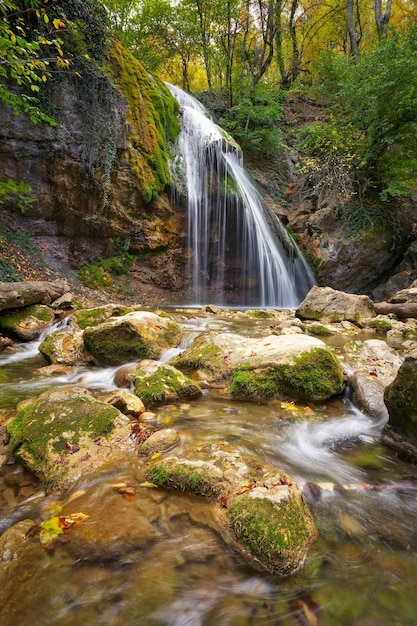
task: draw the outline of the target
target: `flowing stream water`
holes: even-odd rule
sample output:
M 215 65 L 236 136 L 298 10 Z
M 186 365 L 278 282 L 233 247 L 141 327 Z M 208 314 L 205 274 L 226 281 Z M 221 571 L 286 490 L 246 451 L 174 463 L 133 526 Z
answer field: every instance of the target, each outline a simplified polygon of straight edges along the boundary
M 140 488 L 132 501 L 125 500 L 114 486 L 120 483 L 138 483 L 144 461 L 140 456 L 109 464 L 100 471 L 83 477 L 68 493 L 45 495 L 39 482 L 16 463 L 0 468 L 0 528 L 1 532 L 27 517 L 39 523 L 59 499 L 66 513 L 81 511 L 90 516 L 83 524 L 92 531 L 89 537 L 74 529 L 69 543 L 59 543 L 53 551 L 47 551 L 35 541 L 8 565 L 8 576 L 0 590 L 0 625 L 5 626 L 81 625 L 143 626 L 414 626 L 417 622 L 416 588 L 417 574 L 417 468 L 402 461 L 380 444 L 379 436 L 382 426 L 356 409 L 347 397 L 304 406 L 280 402 L 254 403 L 234 401 L 223 391 L 207 390 L 201 399 L 185 404 L 162 406 L 155 411 L 155 425 L 179 429 L 185 443 L 227 441 L 290 474 L 303 489 L 320 534 L 301 570 L 286 579 L 250 567 L 223 540 L 213 522 L 212 506 L 195 497 L 153 489 Z M 115 368 L 78 368 L 68 376 L 46 378 L 33 375 L 36 369 L 46 364 L 31 344 L 14 353 L 19 359 L 0 354 L 0 405 L 4 413 L 21 400 L 54 385 L 82 384 L 97 393 L 114 388 Z M 171 311 L 184 328 L 188 342 L 203 330 L 220 330 L 260 336 L 268 332 L 268 320 L 236 321 L 203 316 L 191 310 Z
M 178 87 L 167 85 L 181 106 L 182 116 L 182 129 L 177 142 L 178 156 L 171 168 L 175 186 L 180 189 L 185 180 L 187 205 L 189 274 L 191 278 L 190 303 L 196 305 L 210 302 L 221 305 L 295 308 L 314 283 L 314 277 L 307 263 L 291 237 L 273 213 L 266 207 L 249 174 L 243 166 L 243 157 L 239 147 L 228 134 L 211 120 L 202 104 Z

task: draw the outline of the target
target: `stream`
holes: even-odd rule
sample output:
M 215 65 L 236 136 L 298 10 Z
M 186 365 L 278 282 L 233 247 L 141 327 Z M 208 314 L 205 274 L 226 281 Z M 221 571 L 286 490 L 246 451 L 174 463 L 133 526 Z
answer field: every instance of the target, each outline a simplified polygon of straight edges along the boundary
M 114 486 L 120 483 L 137 484 L 145 460 L 140 457 L 104 467 L 101 471 L 84 477 L 68 493 L 45 495 L 41 484 L 18 464 L 7 464 L 0 468 L 0 532 L 27 518 L 39 523 L 58 499 L 70 512 L 81 511 L 100 523 L 101 536 L 109 538 L 106 544 L 96 537 L 81 540 L 74 529 L 69 542 L 58 544 L 52 552 L 37 545 L 24 553 L 24 562 L 13 562 L 7 584 L 0 597 L 0 625 L 5 626 L 83 625 L 136 626 L 415 626 L 417 619 L 417 467 L 402 461 L 378 440 L 383 425 L 362 413 L 345 397 L 308 405 L 285 403 L 277 400 L 261 403 L 233 401 L 223 390 L 206 390 L 198 401 L 155 408 L 155 426 L 177 428 L 185 442 L 228 442 L 289 474 L 302 487 L 319 531 L 319 539 L 314 544 L 303 567 L 290 578 L 282 578 L 251 567 L 223 541 L 213 522 L 212 505 L 192 496 L 148 488 L 139 489 L 133 500 L 124 499 Z M 0 354 L 0 408 L 5 416 L 20 401 L 57 385 L 81 384 L 97 393 L 114 389 L 115 368 L 79 368 L 69 375 L 45 379 L 32 373 L 45 364 L 34 343 L 21 346 L 17 352 Z M 192 309 L 169 311 L 186 332 L 183 348 L 205 329 L 254 335 L 265 333 L 268 320 L 233 321 L 193 314 Z M 172 351 L 161 358 L 167 361 Z

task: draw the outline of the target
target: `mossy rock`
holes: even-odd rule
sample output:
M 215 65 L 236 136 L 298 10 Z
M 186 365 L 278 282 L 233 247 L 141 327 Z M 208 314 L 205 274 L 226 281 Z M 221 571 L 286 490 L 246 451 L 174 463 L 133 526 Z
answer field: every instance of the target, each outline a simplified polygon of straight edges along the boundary
M 224 351 L 214 343 L 214 335 L 211 333 L 199 336 L 193 343 L 192 346 L 169 360 L 169 364 L 178 369 L 185 372 L 191 376 L 207 381 L 214 386 L 223 386 L 231 377 L 233 371 Z
M 385 403 L 388 409 L 389 417 L 389 425 L 394 432 L 404 437 L 416 446 L 417 442 L 417 397 L 416 393 L 417 385 L 417 352 L 414 352 L 406 356 L 403 363 L 399 369 L 396 377 L 392 383 L 386 387 L 384 397 Z
M 295 490 L 291 492 L 284 485 L 267 490 L 263 487 L 250 490 L 235 498 L 227 509 L 227 515 L 236 536 L 269 571 L 283 575 L 289 575 L 298 569 L 304 560 L 310 546 L 316 535 L 315 526 L 300 493 Z
M 149 358 L 159 358 L 165 349 L 177 346 L 182 335 L 181 328 L 176 323 L 150 312 L 136 311 L 117 318 L 113 318 L 95 327 L 89 327 L 84 330 L 83 335 L 84 346 L 88 354 L 92 356 L 97 364 L 104 365 L 117 365 Z
M 79 310 L 74 313 L 75 320 L 79 328 L 83 330 L 90 326 L 95 326 L 103 322 L 111 317 L 119 317 L 133 311 L 133 309 L 125 306 L 111 305 L 106 305 L 99 307 Z
M 31 341 L 37 338 L 43 330 L 52 324 L 55 318 L 54 312 L 50 307 L 43 305 L 33 305 L 21 309 L 17 309 L 13 311 L 9 311 L 0 315 L 0 328 L 8 334 L 15 336 L 24 341 Z
M 180 371 L 171 366 L 166 364 L 162 365 L 154 361 L 147 360 L 140 362 L 132 378 L 135 394 L 140 398 L 146 407 L 150 407 L 157 404 L 162 404 L 195 398 L 202 394 L 201 388 L 192 380 L 186 376 Z
M 112 406 L 96 400 L 92 394 L 84 388 L 78 387 L 52 389 L 43 393 L 34 400 L 22 403 L 15 416 L 7 425 L 7 432 L 10 437 L 10 452 L 24 463 L 34 474 L 43 479 L 47 487 L 54 487 L 63 483 L 70 469 L 68 446 L 77 447 L 79 455 L 89 451 L 88 442 L 92 442 L 101 436 L 106 437 L 114 429 L 116 421 L 130 421 Z M 78 466 L 83 466 L 77 457 Z
M 169 455 L 151 463 L 146 470 L 146 478 L 157 486 L 201 496 L 215 503 L 215 510 L 222 536 L 255 567 L 261 566 L 271 572 L 287 575 L 298 569 L 302 564 L 310 546 L 317 536 L 315 526 L 308 508 L 292 479 L 267 463 L 259 463 L 259 459 L 244 455 L 224 442 L 211 443 L 181 451 L 181 456 Z
M 245 364 L 235 369 L 230 390 L 233 396 L 237 397 L 255 399 L 275 398 L 276 397 L 296 399 L 306 401 L 316 401 L 325 399 L 341 393 L 343 382 L 343 371 L 337 358 L 330 350 L 323 348 L 314 348 L 285 363 L 274 363 L 264 366 Z
M 92 362 L 85 353 L 83 341 L 82 331 L 68 331 L 58 332 L 47 335 L 43 342 L 39 346 L 39 351 L 49 364 L 55 364 L 71 366 L 78 365 L 86 365 Z

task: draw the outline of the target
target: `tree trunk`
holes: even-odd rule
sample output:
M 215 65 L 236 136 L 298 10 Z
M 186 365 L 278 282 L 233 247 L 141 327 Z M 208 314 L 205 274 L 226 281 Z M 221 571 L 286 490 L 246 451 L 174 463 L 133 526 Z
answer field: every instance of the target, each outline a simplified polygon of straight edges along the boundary
M 347 0 L 347 26 L 352 54 L 356 57 L 359 57 L 359 37 L 356 31 L 355 25 L 354 6 L 354 0 Z
M 375 312 L 379 315 L 395 314 L 399 319 L 412 318 L 417 318 L 417 302 L 394 303 L 384 302 L 374 303 Z
M 382 0 L 374 0 L 374 6 L 375 18 L 378 36 L 380 40 L 386 36 L 391 15 L 392 0 L 387 0 L 384 14 L 382 7 Z

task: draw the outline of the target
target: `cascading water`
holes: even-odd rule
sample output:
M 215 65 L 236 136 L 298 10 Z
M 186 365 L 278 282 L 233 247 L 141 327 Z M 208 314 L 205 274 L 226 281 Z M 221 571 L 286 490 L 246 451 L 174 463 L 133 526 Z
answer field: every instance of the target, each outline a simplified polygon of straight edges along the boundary
M 206 110 L 197 100 L 176 86 L 168 85 L 171 92 L 178 101 L 182 109 L 182 129 L 177 142 L 178 153 L 176 162 L 172 163 L 172 177 L 178 193 L 185 179 L 188 216 L 188 251 L 191 292 L 190 297 L 193 304 L 213 303 L 223 305 L 293 308 L 297 306 L 314 283 L 314 277 L 308 265 L 294 242 L 276 216 L 265 207 L 261 197 L 244 166 L 241 150 L 231 137 L 210 119 Z

